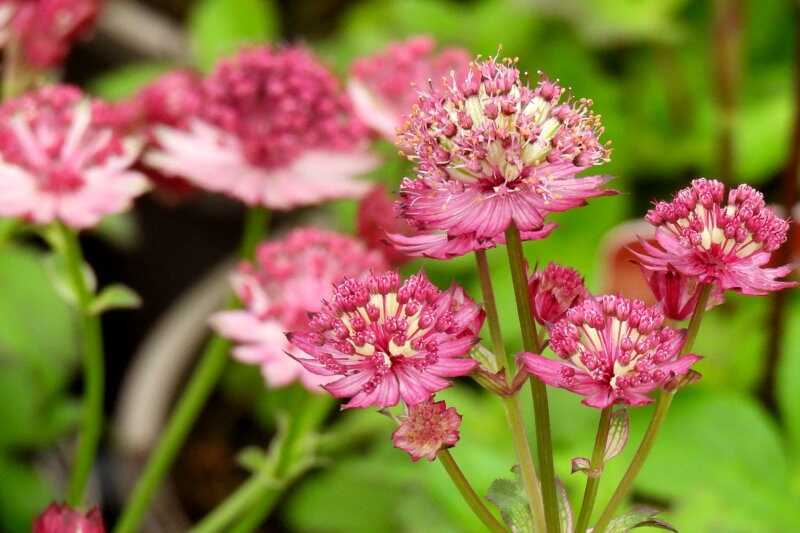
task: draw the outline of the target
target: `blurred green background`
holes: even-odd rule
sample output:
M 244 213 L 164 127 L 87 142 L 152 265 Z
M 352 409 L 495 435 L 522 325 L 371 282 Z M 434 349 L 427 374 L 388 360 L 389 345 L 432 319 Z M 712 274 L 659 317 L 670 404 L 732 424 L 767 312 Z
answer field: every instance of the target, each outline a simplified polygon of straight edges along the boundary
M 68 65 L 67 74 L 100 96 L 120 99 L 181 60 L 207 71 L 218 58 L 249 42 L 304 41 L 318 51 L 343 78 L 353 58 L 374 52 L 390 41 L 417 34 L 433 35 L 443 44 L 463 46 L 476 54 L 517 56 L 522 70 L 543 71 L 594 102 L 613 147 L 612 162 L 604 168 L 621 194 L 556 217 L 561 227 L 547 240 L 526 245 L 530 263 L 554 260 L 581 270 L 593 290 L 603 291 L 604 237 L 621 222 L 642 216 L 651 200 L 666 196 L 696 176 L 718 177 L 730 183 L 747 182 L 763 190 L 774 203 L 786 202 L 784 181 L 798 178 L 789 165 L 795 114 L 798 9 L 794 2 L 654 0 L 398 0 L 326 1 L 206 0 L 179 2 L 141 4 L 183 31 L 190 44 L 186 57 L 153 59 L 142 53 L 98 53 L 91 41 L 81 46 Z M 732 298 L 708 315 L 695 350 L 705 357 L 698 367 L 704 379 L 678 395 L 666 425 L 636 485 L 634 500 L 666 509 L 665 518 L 683 532 L 786 532 L 800 529 L 800 300 L 795 290 L 781 303 L 783 328 L 777 333 L 773 298 Z M 74 427 L 76 408 L 69 394 L 74 381 L 75 345 L 69 312 L 49 286 L 46 269 L 36 248 L 6 244 L 0 256 L 0 530 L 27 531 L 30 518 L 53 496 L 55 482 L 42 472 L 42 451 L 62 442 Z M 329 463 L 308 475 L 287 495 L 264 531 L 343 532 L 438 532 L 481 531 L 438 464 L 413 464 L 389 443 L 390 424 L 372 412 L 346 412 L 330 420 Z M 480 493 L 497 477 L 510 477 L 513 453 L 500 401 L 466 384 L 440 395 L 464 414 L 461 443 L 452 452 Z M 590 455 L 598 412 L 581 406 L 573 395 L 554 390 L 551 400 L 557 471 L 575 502 L 583 488 L 583 476 L 569 474 L 570 458 Z M 294 391 L 266 392 L 255 370 L 231 364 L 218 399 L 244 406 L 266 437 L 274 430 L 276 409 L 291 404 Z M 502 250 L 489 253 L 506 341 L 515 351 L 521 347 L 506 260 Z M 442 285 L 456 279 L 476 297 L 480 293 L 471 256 L 447 262 L 423 261 L 407 267 L 410 272 L 422 265 Z M 370 177 L 394 188 L 409 168 L 387 143 L 376 148 L 386 155 L 386 164 Z M 636 446 L 632 445 L 606 468 L 597 508 L 601 509 Z M 355 202 L 339 202 L 323 209 L 331 226 L 353 231 Z M 632 442 L 637 443 L 651 411 L 647 408 L 632 411 Z M 125 223 L 134 225 L 146 215 L 137 214 Z M 113 512 L 115 494 L 104 495 Z

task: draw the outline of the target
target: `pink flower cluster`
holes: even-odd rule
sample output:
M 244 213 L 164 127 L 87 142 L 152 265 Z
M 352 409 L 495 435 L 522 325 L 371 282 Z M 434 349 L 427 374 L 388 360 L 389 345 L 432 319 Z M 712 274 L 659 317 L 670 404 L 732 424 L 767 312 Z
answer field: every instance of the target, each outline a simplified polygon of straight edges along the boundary
M 97 124 L 99 109 L 84 97 L 79 89 L 69 86 L 49 86 L 5 103 L 0 109 L 0 216 L 19 217 L 38 224 L 44 224 L 57 220 L 75 228 L 86 228 L 96 225 L 103 216 L 127 209 L 134 198 L 148 189 L 144 176 L 130 169 L 140 153 L 140 143 L 134 139 L 121 137 L 110 128 Z
M 202 104 L 183 127 L 155 127 L 154 136 L 159 148 L 147 155 L 146 162 L 165 173 L 183 176 L 202 188 L 227 194 L 250 205 L 260 205 L 279 210 L 314 204 L 327 199 L 358 196 L 366 192 L 368 184 L 352 179 L 372 169 L 379 161 L 367 151 L 366 140 L 367 129 L 355 118 L 348 97 L 339 88 L 333 75 L 304 47 L 274 48 L 263 46 L 245 50 L 218 65 L 216 69 L 202 84 Z
M 590 112 L 591 100 L 561 100 L 564 90 L 556 83 L 543 77 L 533 90 L 520 79 L 520 74 L 511 61 L 502 62 L 492 59 L 473 63 L 463 78 L 451 77 L 442 92 L 431 91 L 422 94 L 399 134 L 400 145 L 418 163 L 417 178 L 403 180 L 398 204 L 400 213 L 422 233 L 416 238 L 391 238 L 400 250 L 412 254 L 446 257 L 499 244 L 507 227 L 514 224 L 527 240 L 545 237 L 554 228 L 544 220 L 548 214 L 584 205 L 587 199 L 613 193 L 601 187 L 609 178 L 605 176 L 577 177 L 578 172 L 608 161 L 609 151 L 599 140 L 602 130 L 599 118 Z
M 408 407 L 407 413 L 401 417 L 401 422 L 398 428 L 392 433 L 392 442 L 396 448 L 406 451 L 411 457 L 414 462 L 424 457 L 433 462 L 439 451 L 453 446 L 458 442 L 460 435 L 459 431 L 462 418 L 455 408 L 446 406 L 444 401 L 434 401 L 430 399 L 424 402 Z
M 0 42 L 8 50 L 9 46 L 19 47 L 27 64 L 37 68 L 52 68 L 62 62 L 68 53 L 72 43 L 92 29 L 102 5 L 102 0 L 1 0 L 0 5 Z
M 373 55 L 356 60 L 351 68 L 348 90 L 357 114 L 363 122 L 388 139 L 393 141 L 397 130 L 417 99 L 417 91 L 429 87 L 437 92 L 444 89 L 445 78 L 455 72 L 460 77 L 466 72 L 471 56 L 467 51 L 459 48 L 447 48 L 437 52 L 436 42 L 431 37 L 417 36 L 403 41 L 389 44 L 386 49 Z
M 366 280 L 347 279 L 336 286 L 333 296 L 311 320 L 310 331 L 289 333 L 289 340 L 307 355 L 297 359 L 311 372 L 325 376 L 337 376 L 337 380 L 326 384 L 324 388 L 337 397 L 351 399 L 343 408 L 376 406 L 382 408 L 396 405 L 402 399 L 408 406 L 425 402 L 436 392 L 450 386 L 449 378 L 468 374 L 477 365 L 474 360 L 463 357 L 478 340 L 477 336 L 484 319 L 483 311 L 457 285 L 441 292 L 421 272 L 401 283 L 396 271 L 369 275 Z
M 664 315 L 657 307 L 645 305 L 642 301 L 608 295 L 587 299 L 567 311 L 566 316 L 550 328 L 550 347 L 560 357 L 561 361 L 549 359 L 538 354 L 527 353 L 520 355 L 526 370 L 551 386 L 567 389 L 584 397 L 583 403 L 592 407 L 605 408 L 615 403 L 642 405 L 653 401 L 646 394 L 665 385 L 674 378 L 686 374 L 699 357 L 692 354 L 680 355 L 685 333 L 664 325 Z
M 529 278 L 528 285 L 532 306 L 531 306 L 535 319 L 542 324 L 549 325 L 554 323 L 562 318 L 568 309 L 578 304 L 590 296 L 579 273 L 573 269 L 550 262 L 545 269 L 533 273 Z
M 52 503 L 43 511 L 35 521 L 32 528 L 32 533 L 105 533 L 105 528 L 101 514 L 98 508 L 94 508 L 85 514 L 70 508 L 67 504 Z
M 316 390 L 329 379 L 310 372 L 291 357 L 299 357 L 299 352 L 286 338 L 284 330 L 301 331 L 308 329 L 308 313 L 320 311 L 321 299 L 331 296 L 333 284 L 349 277 L 358 278 L 371 270 L 382 271 L 386 267 L 380 253 L 366 249 L 362 244 L 347 236 L 314 228 L 295 229 L 282 239 L 264 243 L 258 248 L 254 263 L 242 263 L 232 279 L 233 288 L 243 305 L 243 309 L 219 312 L 211 318 L 211 323 L 218 332 L 237 343 L 232 355 L 242 362 L 259 365 L 267 383 L 274 387 L 285 386 L 299 379 L 309 390 Z

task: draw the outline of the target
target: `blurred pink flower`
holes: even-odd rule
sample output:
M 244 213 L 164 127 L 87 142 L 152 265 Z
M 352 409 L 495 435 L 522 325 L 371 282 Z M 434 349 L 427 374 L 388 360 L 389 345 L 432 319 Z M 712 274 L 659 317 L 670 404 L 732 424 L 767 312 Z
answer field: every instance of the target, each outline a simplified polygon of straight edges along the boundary
M 44 224 L 57 220 L 78 229 L 94 226 L 103 216 L 129 209 L 134 198 L 148 189 L 145 177 L 130 168 L 140 152 L 140 143 L 131 137 L 123 138 L 110 128 L 95 124 L 95 106 L 85 99 L 79 89 L 69 86 L 50 86 L 7 102 L 0 107 L 0 216 L 19 217 L 38 224 Z
M 679 355 L 685 333 L 663 325 L 664 315 L 657 307 L 645 305 L 642 301 L 607 295 L 586 300 L 567 311 L 566 316 L 550 329 L 550 347 L 563 361 L 554 360 L 533 353 L 525 353 L 520 356 L 526 370 L 551 386 L 562 388 L 583 396 L 585 405 L 603 409 L 617 402 L 637 406 L 653 401 L 646 394 L 666 384 L 675 377 L 686 374 L 699 357 L 693 354 Z
M 465 50 L 458 48 L 446 48 L 437 52 L 435 39 L 424 36 L 416 36 L 400 42 L 391 43 L 383 50 L 373 55 L 356 60 L 351 69 L 348 90 L 356 112 L 363 122 L 392 142 L 396 136 L 396 131 L 417 100 L 419 90 L 432 89 L 437 92 L 444 89 L 444 79 L 454 71 L 460 78 L 465 73 L 470 61 L 470 54 Z
M 310 332 L 290 333 L 289 339 L 309 357 L 297 357 L 309 371 L 326 376 L 337 376 L 341 378 L 324 386 L 333 396 L 351 399 L 343 408 L 375 406 L 381 408 L 394 406 L 402 399 L 407 405 L 416 405 L 429 399 L 432 394 L 449 386 L 451 378 L 469 374 L 477 362 L 464 356 L 478 340 L 477 336 L 484 319 L 483 311 L 455 284 L 446 291 L 440 291 L 420 272 L 401 284 L 397 272 L 371 274 L 364 282 L 353 279 L 345 280 L 336 287 L 332 300 L 323 304 L 322 311 L 312 316 Z
M 259 245 L 254 263 L 243 263 L 232 277 L 233 288 L 243 305 L 243 309 L 219 312 L 212 316 L 211 325 L 223 336 L 231 339 L 237 344 L 232 355 L 242 362 L 260 365 L 265 380 L 272 387 L 285 386 L 299 379 L 308 390 L 319 390 L 319 385 L 331 379 L 310 372 L 292 358 L 301 355 L 289 342 L 284 332 L 288 330 L 302 331 L 308 328 L 308 314 L 320 310 L 322 300 L 331 296 L 334 284 L 345 278 L 365 276 L 371 269 L 382 270 L 386 267 L 382 257 L 378 252 L 368 250 L 359 242 L 347 236 L 314 228 L 303 228 L 294 230 L 283 238 Z
M 37 518 L 34 523 L 32 529 L 32 533 L 105 533 L 105 529 L 100 511 L 95 507 L 85 514 L 70 508 L 67 504 L 51 503 Z
M 462 418 L 454 407 L 447 407 L 444 401 L 436 402 L 431 398 L 426 401 L 409 407 L 406 415 L 401 417 L 401 425 L 392 433 L 392 442 L 396 448 L 406 451 L 415 462 L 424 457 L 431 461 L 435 460 L 437 453 L 443 449 L 454 447 L 460 437 L 459 431 Z
M 202 188 L 234 197 L 249 205 L 259 205 L 280 210 L 315 204 L 330 199 L 361 196 L 370 184 L 353 178 L 374 168 L 379 162 L 368 150 L 367 129 L 353 115 L 350 100 L 340 90 L 334 77 L 309 51 L 301 47 L 274 48 L 263 46 L 245 50 L 220 64 L 203 83 L 203 102 L 196 115 L 190 118 L 182 128 L 163 126 L 154 128 L 155 138 L 160 148 L 147 153 L 146 162 L 165 173 L 183 176 Z
M 68 53 L 73 42 L 86 34 L 92 29 L 102 6 L 102 0 L 0 0 L 0 39 L 5 47 L 12 39 L 20 46 L 26 63 L 37 68 L 51 68 L 61 63 Z
M 529 277 L 528 284 L 534 317 L 541 323 L 547 325 L 553 324 L 562 318 L 569 308 L 580 303 L 590 295 L 584 284 L 584 280 L 576 270 L 550 262 L 545 269 L 536 271 Z
M 671 267 L 684 276 L 695 277 L 702 283 L 715 285 L 719 291 L 730 290 L 752 295 L 761 295 L 797 285 L 793 282 L 778 281 L 792 271 L 790 266 L 766 268 L 772 253 L 785 242 L 789 225 L 787 221 L 778 217 L 765 205 L 762 194 L 748 185 L 741 185 L 729 191 L 727 204 L 723 204 L 725 188 L 722 182 L 700 178 L 692 181 L 691 186 L 680 190 L 670 202 L 658 202 L 647 214 L 646 218 L 656 229 L 655 236 L 657 246 L 643 241 L 643 252 L 635 254 L 645 269 L 664 272 Z
M 369 247 L 381 251 L 389 263 L 396 266 L 401 265 L 410 260 L 409 256 L 398 250 L 387 241 L 387 233 L 404 235 L 408 233 L 413 233 L 413 229 L 402 219 L 395 215 L 393 201 L 383 185 L 376 185 L 362 199 L 359 205 L 357 216 L 357 233 Z
M 642 272 L 660 308 L 667 318 L 675 320 L 685 320 L 693 314 L 700 294 L 701 285 L 696 277 L 688 277 L 679 273 L 672 265 L 668 265 L 666 271 L 659 271 L 642 268 Z M 710 309 L 724 302 L 723 292 L 715 285 L 706 305 L 706 309 Z
M 609 151 L 598 139 L 603 130 L 599 118 L 590 112 L 591 101 L 582 99 L 559 103 L 564 90 L 557 84 L 543 77 L 534 90 L 520 80 L 520 74 L 511 61 L 500 62 L 493 58 L 471 64 L 468 74 L 462 79 L 450 78 L 443 94 L 432 92 L 422 93 L 409 118 L 399 131 L 399 144 L 418 162 L 417 179 L 405 179 L 400 188 L 399 213 L 421 231 L 446 231 L 448 239 L 468 235 L 478 242 L 496 240 L 513 223 L 530 238 L 541 238 L 547 214 L 584 205 L 588 198 L 614 193 L 601 187 L 611 178 L 604 176 L 576 177 L 582 170 L 608 161 Z

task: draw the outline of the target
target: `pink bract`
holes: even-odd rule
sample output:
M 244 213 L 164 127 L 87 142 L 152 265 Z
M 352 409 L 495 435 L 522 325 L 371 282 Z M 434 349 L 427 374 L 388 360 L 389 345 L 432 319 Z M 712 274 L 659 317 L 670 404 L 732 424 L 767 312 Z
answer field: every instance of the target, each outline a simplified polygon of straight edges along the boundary
M 462 417 L 455 408 L 446 406 L 444 401 L 434 402 L 432 398 L 424 402 L 409 407 L 406 415 L 401 417 L 401 425 L 392 433 L 392 442 L 396 448 L 406 451 L 415 462 L 424 457 L 431 461 L 435 460 L 437 453 L 442 450 L 455 446 L 460 437 L 459 433 Z
M 520 80 L 520 74 L 511 61 L 499 62 L 493 58 L 471 64 L 466 77 L 448 79 L 444 93 L 428 92 L 422 94 L 399 134 L 399 144 L 418 165 L 416 179 L 403 180 L 398 205 L 400 214 L 421 231 L 444 231 L 449 239 L 467 235 L 478 241 L 497 240 L 512 223 L 522 232 L 539 238 L 548 214 L 584 205 L 589 198 L 614 193 L 603 188 L 608 176 L 577 177 L 580 172 L 608 160 L 608 149 L 598 141 L 603 130 L 599 118 L 590 112 L 591 100 L 560 100 L 564 91 L 559 85 L 543 77 L 534 90 Z
M 544 270 L 538 270 L 529 276 L 528 285 L 534 316 L 540 323 L 548 325 L 554 323 L 562 318 L 569 308 L 579 303 L 590 296 L 579 273 L 573 269 L 550 262 Z
M 766 268 L 772 253 L 786 241 L 789 224 L 766 206 L 762 194 L 748 185 L 741 185 L 729 191 L 725 204 L 725 187 L 720 181 L 700 178 L 692 181 L 691 186 L 680 190 L 670 202 L 658 202 L 645 218 L 656 228 L 655 237 L 658 245 L 642 242 L 643 252 L 635 254 L 645 269 L 664 272 L 671 267 L 684 276 L 695 277 L 702 283 L 715 285 L 718 291 L 732 290 L 751 295 L 762 295 L 774 291 L 796 286 L 796 283 L 778 280 L 791 272 L 791 266 Z
M 34 523 L 32 529 L 32 533 L 104 533 L 105 529 L 101 514 L 98 508 L 94 508 L 84 514 L 71 508 L 67 504 L 55 503 L 51 503 L 37 518 Z
M 419 90 L 443 91 L 444 79 L 453 72 L 460 76 L 464 74 L 470 61 L 470 54 L 465 50 L 458 48 L 447 48 L 437 51 L 436 41 L 427 36 L 416 36 L 400 42 L 391 43 L 383 50 L 373 55 L 356 60 L 352 66 L 348 90 L 359 118 L 370 127 L 391 141 L 395 141 L 396 131 L 417 100 Z
M 290 333 L 290 340 L 307 355 L 298 359 L 310 372 L 340 378 L 325 385 L 325 389 L 338 398 L 350 398 L 343 408 L 374 406 L 380 408 L 396 405 L 401 399 L 408 405 L 416 405 L 429 399 L 432 394 L 449 386 L 451 378 L 468 374 L 476 365 L 476 361 L 464 357 L 475 343 L 484 318 L 483 311 L 455 284 L 444 292 L 435 287 L 422 272 L 401 283 L 396 271 L 381 274 L 372 274 L 364 281 L 349 279 L 337 285 L 333 296 L 311 320 L 311 332 Z
M 320 311 L 322 299 L 331 296 L 335 283 L 350 277 L 362 277 L 372 270 L 381 271 L 386 267 L 382 257 L 378 252 L 368 250 L 359 242 L 347 236 L 314 228 L 295 229 L 283 238 L 259 245 L 254 263 L 242 263 L 232 278 L 233 287 L 243 305 L 243 309 L 219 312 L 211 318 L 212 325 L 221 334 L 237 343 L 232 355 L 242 362 L 260 365 L 265 380 L 271 387 L 281 387 L 298 380 L 309 390 L 319 391 L 319 385 L 331 379 L 310 372 L 292 358 L 301 355 L 283 333 L 288 330 L 302 331 L 308 328 L 308 313 Z
M 583 404 L 602 409 L 616 403 L 638 406 L 652 402 L 648 393 L 666 384 L 674 378 L 686 374 L 699 357 L 693 354 L 680 355 L 685 332 L 664 326 L 664 315 L 657 307 L 645 305 L 642 301 L 607 295 L 588 299 L 568 310 L 565 318 L 556 323 L 550 330 L 550 347 L 562 360 L 553 360 L 537 354 L 527 353 L 520 355 L 526 370 L 549 385 L 569 390 L 584 397 Z
M 134 198 L 148 189 L 144 176 L 130 169 L 140 152 L 140 144 L 136 139 L 120 137 L 110 128 L 96 124 L 96 107 L 83 97 L 79 89 L 69 86 L 49 86 L 5 103 L 0 110 L 0 216 L 19 217 L 36 224 L 45 224 L 57 220 L 77 229 L 88 228 L 98 223 L 103 216 L 123 211 L 130 207 Z
M 339 88 L 333 75 L 307 50 L 301 47 L 274 48 L 263 46 L 246 50 L 221 63 L 203 83 L 203 104 L 182 128 L 163 126 L 155 128 L 154 135 L 160 148 L 148 154 L 146 162 L 166 173 L 183 176 L 202 188 L 234 197 L 249 205 L 259 205 L 280 210 L 316 204 L 331 199 L 360 196 L 368 190 L 369 184 L 354 178 L 376 167 L 379 160 L 367 150 L 367 128 L 354 117 L 349 99 Z

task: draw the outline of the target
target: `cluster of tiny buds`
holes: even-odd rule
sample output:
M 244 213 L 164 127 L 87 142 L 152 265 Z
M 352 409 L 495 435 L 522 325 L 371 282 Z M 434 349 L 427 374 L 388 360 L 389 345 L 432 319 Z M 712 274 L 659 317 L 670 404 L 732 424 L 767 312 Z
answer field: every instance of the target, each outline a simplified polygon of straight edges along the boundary
M 677 193 L 672 202 L 659 202 L 647 213 L 646 220 L 656 226 L 665 226 L 685 242 L 693 246 L 709 249 L 713 246 L 727 246 L 739 256 L 745 256 L 760 250 L 771 252 L 777 249 L 785 242 L 789 225 L 787 221 L 778 217 L 766 206 L 762 193 L 747 185 L 740 185 L 729 192 L 726 206 L 721 205 L 724 199 L 724 186 L 720 181 L 700 178 L 692 181 L 691 186 L 683 189 Z

